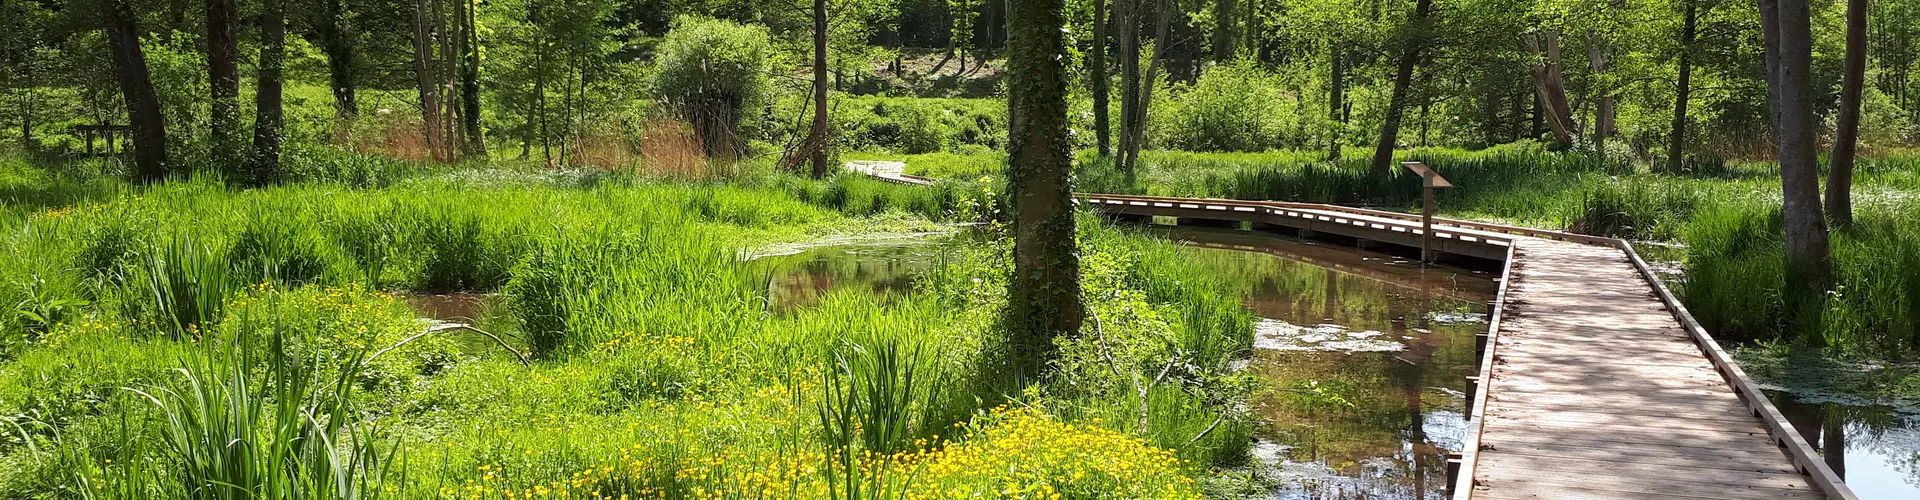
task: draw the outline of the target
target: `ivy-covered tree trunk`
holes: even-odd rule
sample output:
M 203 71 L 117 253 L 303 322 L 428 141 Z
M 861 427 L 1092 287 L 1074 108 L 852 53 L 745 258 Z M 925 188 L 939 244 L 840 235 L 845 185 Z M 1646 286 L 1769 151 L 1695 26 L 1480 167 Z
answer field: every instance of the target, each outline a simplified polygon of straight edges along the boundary
M 1667 154 L 1667 167 L 1673 171 L 1677 172 L 1684 168 L 1684 157 L 1687 138 L 1689 101 L 1691 96 L 1691 80 L 1694 43 L 1697 36 L 1698 0 L 1685 0 L 1679 54 L 1677 58 L 1677 77 L 1673 119 L 1671 127 L 1670 142 Z
M 255 101 L 256 113 L 252 139 L 253 145 L 246 182 L 252 185 L 263 185 L 277 180 L 279 171 L 284 114 L 283 107 L 285 24 L 285 0 L 263 0 L 260 21 L 262 46 L 257 77 Z
M 1072 158 L 1067 133 L 1067 83 L 1064 38 L 1060 28 L 1065 23 L 1062 0 L 1028 0 L 1011 3 L 1007 79 L 1009 114 L 1009 156 L 1008 177 L 1014 239 L 1014 270 L 1010 281 L 1006 323 L 1008 365 L 1017 379 L 1030 380 L 1040 377 L 1057 354 L 1055 336 L 1078 334 L 1083 319 L 1070 178 Z
M 162 180 L 169 172 L 163 116 L 141 45 L 141 34 L 137 24 L 137 15 L 131 4 L 133 0 L 108 0 L 107 10 L 104 14 L 109 44 L 123 99 L 127 108 L 130 131 L 134 148 L 135 171 L 138 178 L 148 181 Z
M 1826 218 L 1837 227 L 1852 224 L 1852 208 L 1850 196 L 1851 181 L 1857 147 L 1866 58 L 1867 0 L 1847 0 L 1846 49 L 1836 130 L 1832 152 L 1829 157 L 1825 202 Z
M 209 126 L 211 142 L 210 159 L 214 168 L 231 175 L 240 173 L 236 169 L 242 165 L 243 146 L 240 140 L 238 90 L 237 49 L 234 0 L 206 0 L 204 4 L 206 28 L 207 62 L 210 89 Z
M 1826 292 L 1832 283 L 1828 232 L 1821 209 L 1815 142 L 1816 120 L 1813 109 L 1813 87 L 1811 77 L 1812 41 L 1809 8 L 1806 0 L 1759 0 L 1769 79 L 1769 93 L 1782 182 L 1782 217 L 1785 235 L 1786 306 L 1792 326 L 1802 333 L 1802 340 L 1817 347 L 1825 343 L 1818 327 Z
M 1408 22 L 1410 27 L 1397 66 L 1390 99 L 1371 165 L 1376 174 L 1384 175 L 1391 172 L 1392 158 L 1407 100 L 1425 29 L 1424 25 L 1431 8 L 1431 0 L 1417 0 L 1414 16 Z

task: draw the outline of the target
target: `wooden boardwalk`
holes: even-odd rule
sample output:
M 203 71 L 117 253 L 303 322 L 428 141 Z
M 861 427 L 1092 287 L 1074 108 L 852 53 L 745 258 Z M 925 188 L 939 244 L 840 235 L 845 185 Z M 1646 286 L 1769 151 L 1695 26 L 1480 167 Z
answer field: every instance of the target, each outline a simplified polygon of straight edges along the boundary
M 1452 498 L 1514 499 L 1676 498 L 1680 499 L 1819 498 L 1853 500 L 1853 494 L 1625 243 L 1619 240 L 1473 222 L 1435 219 L 1433 248 L 1447 254 L 1503 261 L 1506 268 L 1469 404 L 1469 428 L 1450 489 Z M 1296 203 L 1081 194 L 1079 199 L 1110 218 L 1138 221 L 1150 216 L 1176 217 L 1181 224 L 1269 229 L 1306 236 L 1325 235 L 1417 248 L 1423 235 L 1416 215 Z
M 1646 498 L 1734 499 L 1767 498 L 1793 499 L 1825 497 L 1818 484 L 1798 469 L 1751 410 L 1667 308 L 1621 249 L 1533 238 L 1515 240 L 1516 260 L 1511 269 L 1487 392 L 1470 497 L 1495 499 Z

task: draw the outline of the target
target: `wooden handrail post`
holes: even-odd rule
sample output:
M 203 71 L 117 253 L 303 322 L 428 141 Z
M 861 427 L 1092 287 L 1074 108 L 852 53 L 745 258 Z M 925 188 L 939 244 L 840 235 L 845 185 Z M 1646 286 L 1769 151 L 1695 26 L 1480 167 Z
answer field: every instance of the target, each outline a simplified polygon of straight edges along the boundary
M 1453 186 L 1433 169 L 1421 162 L 1415 161 L 1401 162 L 1406 168 L 1422 178 L 1423 199 L 1422 216 L 1421 260 L 1424 264 L 1433 260 L 1431 249 L 1433 204 L 1434 188 L 1449 188 Z

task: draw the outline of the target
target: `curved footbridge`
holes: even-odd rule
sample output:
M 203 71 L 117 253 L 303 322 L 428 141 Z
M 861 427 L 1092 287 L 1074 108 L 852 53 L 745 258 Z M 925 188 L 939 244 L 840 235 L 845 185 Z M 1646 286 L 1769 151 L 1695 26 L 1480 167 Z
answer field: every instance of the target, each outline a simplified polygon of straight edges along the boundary
M 1430 248 L 1444 258 L 1475 259 L 1504 269 L 1488 332 L 1482 336 L 1480 369 L 1469 397 L 1469 426 L 1462 451 L 1450 463 L 1452 499 L 1690 498 L 1695 499 L 1808 498 L 1854 499 L 1853 494 L 1627 244 L 1620 240 L 1464 221 L 1435 219 Z M 1137 222 L 1172 216 L 1181 225 L 1241 227 L 1416 251 L 1424 237 L 1420 216 L 1317 204 L 1086 194 L 1076 197 L 1106 217 Z

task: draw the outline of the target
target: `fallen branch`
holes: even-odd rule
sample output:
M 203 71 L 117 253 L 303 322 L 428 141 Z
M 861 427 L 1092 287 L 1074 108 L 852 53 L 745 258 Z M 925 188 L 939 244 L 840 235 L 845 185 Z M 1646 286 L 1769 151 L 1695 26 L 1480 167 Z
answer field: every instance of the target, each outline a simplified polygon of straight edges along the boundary
M 429 326 L 423 331 L 407 338 L 393 345 L 379 350 L 371 354 L 365 361 L 369 363 L 374 359 L 385 353 L 396 349 L 431 334 L 455 330 L 467 330 L 484 335 L 498 343 L 502 348 L 513 354 L 523 366 L 530 366 L 530 361 L 527 356 L 512 347 L 502 339 L 494 334 L 463 323 L 436 323 Z

